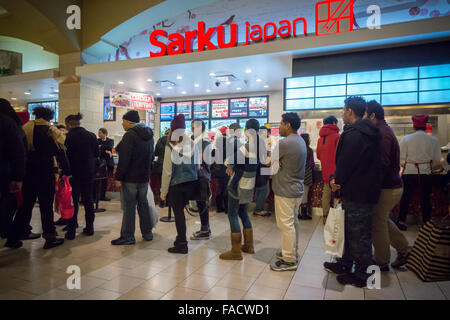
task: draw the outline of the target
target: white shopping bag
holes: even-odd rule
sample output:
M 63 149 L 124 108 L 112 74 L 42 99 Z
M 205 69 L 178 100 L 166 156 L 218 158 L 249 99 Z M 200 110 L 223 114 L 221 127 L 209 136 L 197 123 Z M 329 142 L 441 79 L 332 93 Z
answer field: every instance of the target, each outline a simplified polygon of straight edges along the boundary
M 152 225 L 152 229 L 155 228 L 158 222 L 158 213 L 154 200 L 154 196 L 152 191 L 150 187 L 148 187 L 147 198 L 150 210 L 151 221 Z
M 338 204 L 336 208 L 331 208 L 327 218 L 324 230 L 325 252 L 332 255 L 339 257 L 343 256 L 344 249 L 345 235 L 345 216 L 341 204 Z

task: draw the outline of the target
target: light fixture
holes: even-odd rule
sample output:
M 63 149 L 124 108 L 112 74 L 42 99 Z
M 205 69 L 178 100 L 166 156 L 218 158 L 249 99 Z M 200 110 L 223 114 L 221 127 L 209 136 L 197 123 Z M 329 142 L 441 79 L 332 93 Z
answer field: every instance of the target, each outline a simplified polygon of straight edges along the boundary
M 54 97 L 56 95 L 50 94 L 49 97 Z
M 245 70 L 245 73 L 249 74 L 250 72 L 251 74 L 252 70 L 248 68 L 248 69 Z
M 268 88 L 270 86 L 268 85 L 264 85 L 264 88 Z
M 32 93 L 28 92 L 24 92 L 25 95 L 30 95 Z
M 170 90 L 174 88 L 171 86 L 166 87 Z
M 230 83 L 232 82 L 229 81 L 225 82 L 227 85 L 232 84 Z
M 199 87 L 199 84 L 194 84 L 194 87 Z
M 257 77 L 256 82 L 262 82 L 262 80 L 258 78 Z
M 148 77 L 147 82 L 152 82 L 153 81 L 150 77 L 149 79 Z
M 176 78 L 179 80 L 183 79 L 182 78 L 181 74 L 180 76 L 179 74 Z
M 120 85 L 123 85 L 125 83 L 122 81 L 118 81 L 119 86 Z
M 18 99 L 14 97 L 13 97 L 10 99 L 14 101 Z
M 156 93 L 156 96 L 160 96 L 161 94 L 160 93 Z
M 241 88 L 239 87 L 237 87 L 236 90 L 241 90 Z
M 209 74 L 210 77 L 214 77 L 215 75 L 216 74 L 212 72 L 210 73 Z
M 59 93 L 59 89 L 56 89 L 55 92 L 58 93 Z
M 207 91 L 208 93 L 212 91 L 210 89 L 206 89 L 206 93 Z
M 187 92 L 186 91 L 182 91 L 182 94 L 186 94 Z

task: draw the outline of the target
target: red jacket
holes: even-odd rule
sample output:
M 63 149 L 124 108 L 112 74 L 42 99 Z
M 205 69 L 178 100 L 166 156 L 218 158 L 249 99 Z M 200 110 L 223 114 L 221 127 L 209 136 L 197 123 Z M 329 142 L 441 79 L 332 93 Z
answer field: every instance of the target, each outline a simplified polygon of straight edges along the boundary
M 339 129 L 336 125 L 330 124 L 326 124 L 321 128 L 319 132 L 320 138 L 317 145 L 317 157 L 321 162 L 323 182 L 329 183 L 329 176 L 334 173 L 336 169 L 335 158 L 336 148 L 340 137 L 339 133 Z

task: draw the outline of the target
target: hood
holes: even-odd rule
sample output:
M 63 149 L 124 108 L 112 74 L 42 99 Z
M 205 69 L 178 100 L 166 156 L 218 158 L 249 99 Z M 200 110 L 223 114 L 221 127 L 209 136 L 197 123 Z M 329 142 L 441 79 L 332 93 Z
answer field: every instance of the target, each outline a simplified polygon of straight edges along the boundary
M 339 132 L 339 128 L 337 125 L 331 124 L 326 124 L 320 129 L 319 134 L 322 137 L 328 136 L 332 134 L 338 134 Z
M 142 140 L 147 141 L 153 138 L 153 131 L 148 127 L 142 124 L 138 124 L 131 128 L 130 130 L 134 131 Z
M 355 129 L 368 136 L 374 139 L 379 139 L 380 135 L 379 130 L 370 120 L 366 119 L 362 119 L 357 121 L 353 124 L 349 126 L 348 127 L 349 130 Z

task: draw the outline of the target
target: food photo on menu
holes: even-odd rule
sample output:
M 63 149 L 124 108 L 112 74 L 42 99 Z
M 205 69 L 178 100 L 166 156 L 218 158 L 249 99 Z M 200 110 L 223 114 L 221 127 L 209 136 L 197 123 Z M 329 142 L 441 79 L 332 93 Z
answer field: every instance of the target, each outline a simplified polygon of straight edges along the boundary
M 122 92 L 115 92 L 115 93 L 111 95 L 111 104 L 114 106 L 125 108 L 131 108 L 132 106 L 132 101 L 128 93 Z

